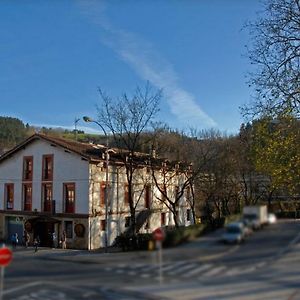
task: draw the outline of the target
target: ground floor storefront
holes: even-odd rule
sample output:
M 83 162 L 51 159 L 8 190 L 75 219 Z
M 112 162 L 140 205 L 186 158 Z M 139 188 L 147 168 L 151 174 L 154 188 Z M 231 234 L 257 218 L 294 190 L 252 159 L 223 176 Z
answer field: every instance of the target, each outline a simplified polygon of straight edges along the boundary
M 0 213 L 0 238 L 2 242 L 10 243 L 12 239 L 12 236 L 17 234 L 18 238 L 18 245 L 25 245 L 25 235 L 27 232 L 29 239 L 29 245 L 33 245 L 35 239 L 39 240 L 39 245 L 43 247 L 49 247 L 56 248 L 61 247 L 61 239 L 63 235 L 65 235 L 67 248 L 74 249 L 88 249 L 88 232 L 87 230 L 88 218 L 69 218 L 58 216 L 38 215 L 4 214 Z

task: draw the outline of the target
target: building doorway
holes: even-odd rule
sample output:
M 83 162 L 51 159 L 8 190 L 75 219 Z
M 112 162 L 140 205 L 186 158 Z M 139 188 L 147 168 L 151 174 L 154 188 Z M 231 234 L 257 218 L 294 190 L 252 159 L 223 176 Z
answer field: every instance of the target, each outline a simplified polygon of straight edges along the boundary
M 28 221 L 31 223 L 32 227 L 32 231 L 33 239 L 38 237 L 40 241 L 40 246 L 45 247 L 53 247 L 53 232 L 54 234 L 54 231 L 58 237 L 58 232 L 55 232 L 55 226 L 55 224 L 60 223 L 60 221 L 56 219 L 48 217 L 39 217 Z
M 54 223 L 44 222 L 36 222 L 34 228 L 34 238 L 36 238 L 38 237 L 40 241 L 40 246 L 45 247 L 52 247 L 52 234 L 54 231 Z

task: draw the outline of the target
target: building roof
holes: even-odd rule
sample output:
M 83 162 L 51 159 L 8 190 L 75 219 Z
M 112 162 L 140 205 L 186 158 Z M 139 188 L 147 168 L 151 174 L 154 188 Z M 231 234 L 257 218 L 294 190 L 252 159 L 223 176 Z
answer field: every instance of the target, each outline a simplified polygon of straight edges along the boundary
M 9 158 L 14 154 L 28 145 L 38 140 L 43 140 L 49 143 L 53 146 L 60 147 L 66 150 L 77 154 L 91 163 L 97 163 L 104 160 L 105 156 L 106 146 L 98 144 L 89 143 L 85 143 L 67 139 L 56 137 L 38 133 L 35 133 L 13 148 L 3 154 L 0 158 L 0 163 Z M 128 155 L 129 151 L 122 149 L 113 148 L 109 148 L 110 157 L 110 161 L 118 162 L 122 163 L 123 161 L 121 155 Z M 139 165 L 143 165 L 147 164 L 147 160 L 151 157 L 149 154 L 138 152 L 134 152 L 134 162 Z M 153 162 L 155 161 L 155 165 L 158 167 L 164 162 L 168 162 L 171 166 L 179 163 L 175 162 L 168 161 L 164 159 L 155 158 Z
M 38 140 L 42 140 L 46 141 L 52 145 L 63 148 L 66 150 L 77 154 L 91 162 L 98 162 L 101 160 L 105 159 L 105 152 L 107 148 L 106 146 L 99 144 L 87 143 L 56 137 L 38 133 L 35 133 L 13 148 L 3 154 L 0 158 L 0 163 L 10 157 L 15 153 L 24 148 L 28 145 Z M 111 161 L 122 161 L 120 157 L 120 153 L 125 154 L 129 151 L 113 148 L 109 148 L 110 158 Z M 137 152 L 134 154 L 136 162 L 141 162 L 146 160 L 144 159 L 150 156 L 145 153 L 139 153 Z
M 36 133 L 25 140 L 13 148 L 3 154 L 0 158 L 0 163 L 28 145 L 38 140 L 43 140 L 48 142 L 52 145 L 58 147 L 64 148 L 64 149 L 79 155 L 86 159 L 90 161 L 97 161 L 102 160 L 102 154 L 105 153 L 106 147 L 103 145 L 97 145 L 88 143 L 84 143 L 66 139 Z

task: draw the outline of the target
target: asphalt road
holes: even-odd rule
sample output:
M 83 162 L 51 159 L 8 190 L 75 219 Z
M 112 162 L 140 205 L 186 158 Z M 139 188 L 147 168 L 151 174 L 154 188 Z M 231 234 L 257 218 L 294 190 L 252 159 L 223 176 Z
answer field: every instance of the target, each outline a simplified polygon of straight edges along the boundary
M 157 252 L 105 253 L 89 253 L 85 251 L 78 251 L 55 249 L 41 249 L 36 253 L 31 249 L 20 249 L 15 252 L 13 262 L 5 269 L 4 292 L 4 299 L 18 299 L 22 300 L 43 299 L 161 299 L 267 299 L 266 290 L 271 295 L 271 299 L 297 299 L 300 279 L 300 262 L 298 254 L 300 223 L 292 220 L 268 226 L 262 230 L 254 233 L 241 245 L 225 245 L 219 242 L 221 231 L 216 232 L 191 243 L 176 248 L 163 250 L 163 262 L 159 266 Z M 263 298 L 259 297 L 259 293 L 264 294 Z

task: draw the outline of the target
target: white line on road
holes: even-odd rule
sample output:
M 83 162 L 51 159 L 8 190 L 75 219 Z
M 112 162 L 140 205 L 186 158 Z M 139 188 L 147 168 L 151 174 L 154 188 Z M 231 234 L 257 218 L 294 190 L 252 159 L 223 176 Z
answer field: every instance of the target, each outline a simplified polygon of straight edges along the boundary
M 188 264 L 179 268 L 176 269 L 178 270 L 172 270 L 172 269 L 167 272 L 168 273 L 174 274 L 178 274 L 185 271 L 186 270 L 192 269 L 193 268 L 197 266 L 197 264 L 195 263 L 191 264 Z
M 179 267 L 179 266 L 187 263 L 186 261 L 178 261 L 180 262 L 173 263 L 169 263 L 169 264 L 162 267 L 162 271 L 166 271 L 174 268 Z
M 40 281 L 35 281 L 37 282 L 33 282 L 19 286 L 18 287 L 12 288 L 8 290 L 3 291 L 3 295 L 11 293 L 27 288 L 43 284 L 44 283 L 46 282 Z
M 133 271 L 129 271 L 128 274 L 129 275 L 133 276 L 138 274 L 136 273 L 138 272 Z
M 115 267 L 119 268 L 123 268 L 129 265 L 122 263 L 124 264 L 119 264 Z
M 181 277 L 186 278 L 187 278 L 197 274 L 198 273 L 199 273 L 208 269 L 212 267 L 212 265 L 210 264 L 206 264 L 202 265 L 199 267 L 186 273 Z
M 207 277 L 215 275 L 219 273 L 225 269 L 227 268 L 225 266 L 221 266 L 219 267 L 214 268 L 207 272 L 202 275 L 202 276 Z
M 256 270 L 256 266 L 251 266 L 253 267 L 246 268 L 242 268 L 240 267 L 231 269 L 226 272 L 225 275 L 231 276 L 235 275 L 248 273 L 252 272 Z

